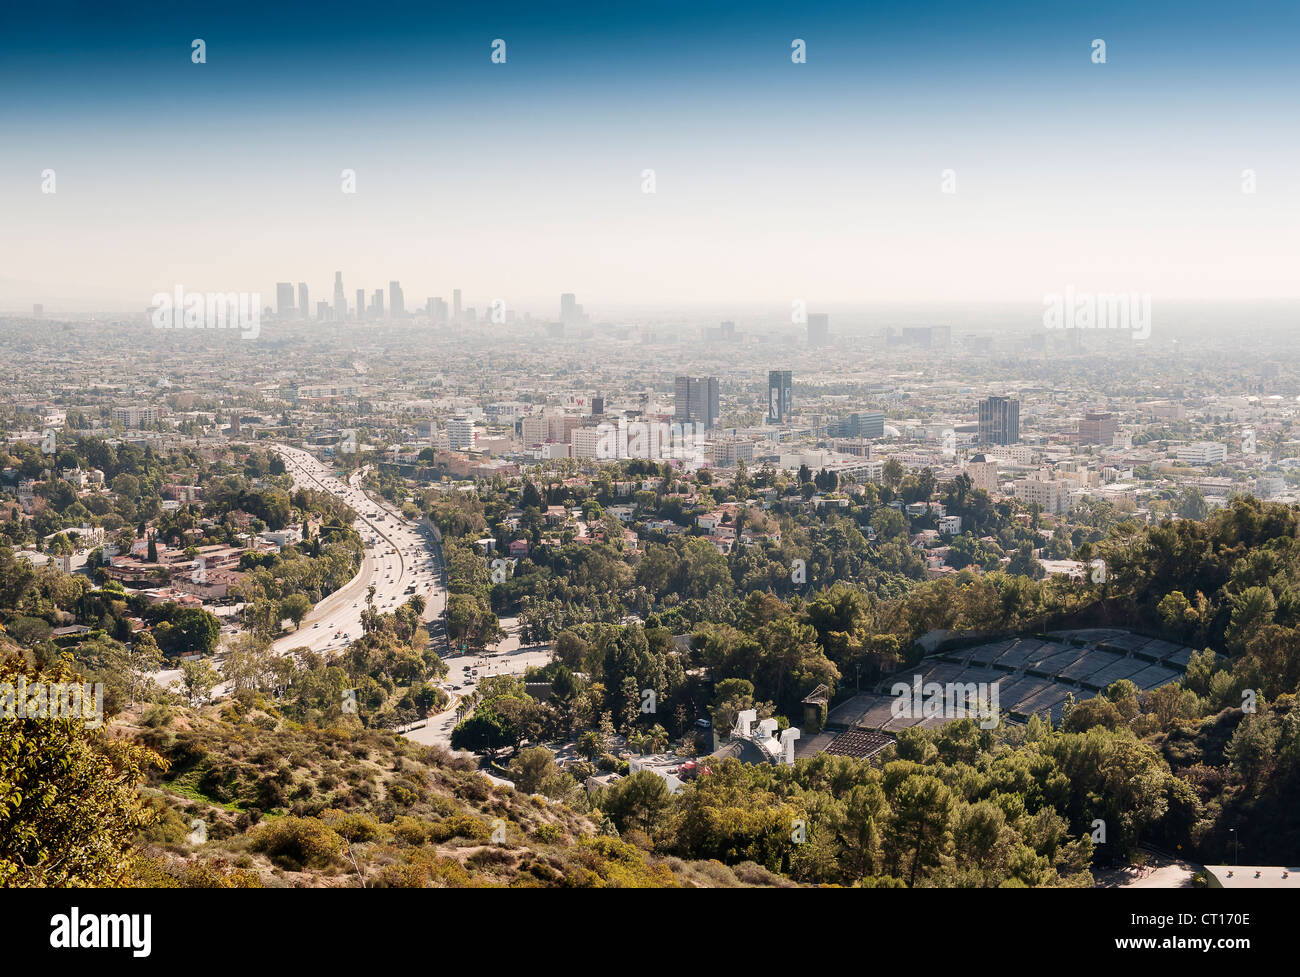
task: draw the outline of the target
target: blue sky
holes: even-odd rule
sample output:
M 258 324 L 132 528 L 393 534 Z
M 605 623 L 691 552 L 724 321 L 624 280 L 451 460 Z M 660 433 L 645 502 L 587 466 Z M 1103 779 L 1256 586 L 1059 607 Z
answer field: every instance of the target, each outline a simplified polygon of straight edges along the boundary
M 321 298 L 341 268 L 350 291 L 400 278 L 411 301 L 463 287 L 469 300 L 549 310 L 558 291 L 576 291 L 590 308 L 727 301 L 787 304 L 791 295 L 832 303 L 1023 300 L 1063 288 L 1149 291 L 1177 299 L 1291 296 L 1300 236 L 1295 56 L 1300 4 L 776 4 L 494 4 L 485 9 L 383 1 L 359 4 L 69 4 L 5 10 L 0 19 L 0 205 L 12 230 L 0 243 L 0 307 L 35 295 L 76 304 L 86 292 L 126 303 L 179 282 L 196 289 L 271 291 L 276 280 L 306 281 Z M 207 41 L 207 64 L 190 63 L 191 39 Z M 791 39 L 807 41 L 807 64 L 790 63 Z M 357 171 L 357 194 L 340 193 L 342 169 Z M 490 63 L 492 39 L 506 40 L 507 64 Z M 43 170 L 56 171 L 57 194 L 40 193 Z M 956 194 L 940 194 L 941 172 L 955 171 Z M 1105 65 L 1090 60 L 1094 37 L 1107 42 Z M 655 170 L 656 193 L 641 193 L 642 170 Z M 1257 193 L 1241 193 L 1244 169 L 1257 173 Z

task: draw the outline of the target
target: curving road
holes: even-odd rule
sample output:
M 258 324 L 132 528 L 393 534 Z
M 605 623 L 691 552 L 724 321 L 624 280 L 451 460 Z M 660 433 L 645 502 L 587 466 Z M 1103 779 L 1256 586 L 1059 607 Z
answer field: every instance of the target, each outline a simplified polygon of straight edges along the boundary
M 431 622 L 430 632 L 439 648 L 446 649 L 441 620 L 446 604 L 444 569 L 437 539 L 428 527 L 408 522 L 387 500 L 370 498 L 359 486 L 364 472 L 354 473 L 346 483 L 334 476 L 332 470 L 303 449 L 274 444 L 296 485 L 330 492 L 346 502 L 358 516 L 354 525 L 367 545 L 362 567 L 353 581 L 315 606 L 298 630 L 277 640 L 272 647 L 279 654 L 304 646 L 320 651 L 339 651 L 360 634 L 360 613 L 364 609 L 367 587 L 376 586 L 375 607 L 389 612 L 409 598 L 406 589 L 412 587 L 426 598 L 425 620 Z M 515 632 L 518 624 L 508 619 L 502 622 L 510 634 L 487 651 L 462 655 L 453 651 L 441 655 L 449 670 L 441 686 L 452 696 L 448 708 L 404 735 L 419 743 L 448 745 L 456 720 L 455 709 L 461 697 L 470 693 L 480 678 L 500 674 L 522 674 L 528 667 L 544 665 L 551 659 L 549 646 L 521 647 Z
M 360 622 L 369 586 L 375 586 L 374 607 L 381 612 L 391 612 L 416 593 L 426 599 L 425 621 L 440 619 L 445 605 L 441 559 L 437 543 L 426 530 L 407 521 L 388 501 L 371 499 L 359 486 L 364 473 L 356 471 L 346 483 L 334 475 L 332 470 L 303 449 L 278 444 L 271 446 L 283 459 L 295 485 L 330 492 L 348 504 L 357 515 L 354 526 L 367 546 L 360 571 L 348 584 L 316 605 L 305 619 L 299 629 L 277 640 L 272 647 L 277 654 L 305 646 L 317 651 L 339 651 L 361 634 Z

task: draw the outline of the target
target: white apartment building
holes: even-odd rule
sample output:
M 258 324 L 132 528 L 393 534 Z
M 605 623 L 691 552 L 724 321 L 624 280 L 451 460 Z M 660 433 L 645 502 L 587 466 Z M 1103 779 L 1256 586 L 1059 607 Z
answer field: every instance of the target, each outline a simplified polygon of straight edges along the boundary
M 1059 514 L 1067 512 L 1071 501 L 1071 491 L 1077 488 L 1075 483 L 1068 481 L 1047 480 L 1039 477 L 1032 477 L 1014 480 L 1013 485 L 1015 498 L 1029 504 L 1037 503 L 1046 513 Z
M 159 408 L 152 406 L 137 406 L 113 407 L 111 416 L 113 422 L 119 423 L 128 428 L 138 428 L 146 424 L 157 424 L 160 418 Z
M 548 440 L 549 436 L 548 417 L 542 414 L 526 415 L 521 422 L 521 436 L 524 443 L 529 445 L 542 443 Z
M 1000 487 L 998 479 L 998 466 L 996 461 L 986 460 L 975 460 L 967 463 L 964 470 L 971 480 L 973 488 L 982 490 L 990 494 L 1000 491 Z
M 1011 445 L 1001 445 L 990 448 L 986 453 L 1000 459 L 1011 461 L 1021 465 L 1033 465 L 1037 459 L 1038 454 L 1037 450 L 1028 445 L 1015 444 Z
M 732 467 L 736 465 L 742 460 L 749 466 L 754 462 L 754 443 L 750 441 L 731 439 L 713 441 L 712 446 L 712 460 L 714 465 L 718 467 Z
M 599 447 L 601 439 L 601 433 L 599 428 L 595 426 L 579 427 L 572 430 L 570 436 L 571 453 L 573 458 L 594 459 L 599 458 Z
M 572 431 L 582 426 L 588 420 L 580 415 L 568 414 L 550 414 L 545 413 L 525 416 L 521 422 L 521 436 L 525 444 L 537 444 L 549 441 L 562 442 L 569 442 Z
M 1175 453 L 1177 459 L 1194 465 L 1211 465 L 1225 462 L 1227 458 L 1227 448 L 1225 444 L 1214 442 L 1198 442 L 1176 448 Z
M 459 451 L 474 450 L 476 441 L 476 433 L 473 423 L 467 417 L 459 416 L 447 420 L 446 427 L 449 449 L 453 451 Z

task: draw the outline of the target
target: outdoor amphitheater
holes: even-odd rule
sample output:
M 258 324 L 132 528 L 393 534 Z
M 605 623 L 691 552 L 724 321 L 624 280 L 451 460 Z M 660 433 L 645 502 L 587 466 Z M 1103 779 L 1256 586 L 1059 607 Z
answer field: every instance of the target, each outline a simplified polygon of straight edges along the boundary
M 835 755 L 872 756 L 893 740 L 890 734 L 912 725 L 936 726 L 952 720 L 943 716 L 895 716 L 896 696 L 889 691 L 895 682 L 913 683 L 918 675 L 924 684 L 996 686 L 1003 721 L 1024 723 L 1034 714 L 1059 723 L 1068 696 L 1080 701 L 1102 693 L 1111 683 L 1127 678 L 1143 691 L 1180 679 L 1195 649 L 1117 629 L 1087 629 L 1050 632 L 1044 635 L 1011 637 L 979 643 L 953 644 L 922 659 L 914 668 L 902 670 L 882 681 L 874 690 L 856 695 L 830 711 L 818 746 Z

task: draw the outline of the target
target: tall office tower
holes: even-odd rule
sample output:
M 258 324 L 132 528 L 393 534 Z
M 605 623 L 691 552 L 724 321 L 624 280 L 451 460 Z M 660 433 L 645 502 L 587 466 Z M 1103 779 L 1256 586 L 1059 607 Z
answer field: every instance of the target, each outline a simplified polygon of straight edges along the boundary
M 404 316 L 405 313 L 403 292 L 398 281 L 390 281 L 389 288 L 389 304 L 390 316 L 394 318 Z
M 380 320 L 384 318 L 384 293 L 382 289 L 376 289 L 372 294 L 372 298 L 370 312 L 373 319 Z
M 983 444 L 1006 445 L 1017 443 L 1020 439 L 1019 422 L 1020 401 L 1000 396 L 990 396 L 978 403 L 978 441 Z
M 448 323 L 448 306 L 445 300 L 440 297 L 434 297 L 433 319 L 435 323 L 442 324 Z
M 769 374 L 769 405 L 768 422 L 775 424 L 787 423 L 790 419 L 792 412 L 792 371 L 771 370 Z
M 824 313 L 809 313 L 807 318 L 808 342 L 809 347 L 822 347 L 828 345 L 830 341 L 829 326 L 829 315 Z
M 347 303 L 344 290 L 341 271 L 337 271 L 334 286 L 334 305 L 335 319 L 338 321 L 344 321 L 347 317 Z
M 366 307 L 365 302 L 365 292 L 363 287 L 355 290 L 356 306 L 356 318 L 363 321 L 366 317 L 365 312 Z
M 1115 418 L 1110 412 L 1094 411 L 1085 413 L 1084 419 L 1080 420 L 1077 441 L 1081 444 L 1090 444 L 1111 445 L 1117 429 L 1117 423 Z
M 287 319 L 291 317 L 294 311 L 294 288 L 292 283 L 285 282 L 276 284 L 277 306 L 277 316 L 281 319 Z
M 317 302 L 317 321 L 327 321 L 330 317 L 330 308 L 328 303 L 322 300 Z
M 299 311 L 302 319 L 306 320 L 310 320 L 310 307 L 308 293 L 308 288 L 306 283 L 299 282 L 298 287 Z
M 719 415 L 719 382 L 717 377 L 697 378 L 678 376 L 675 380 L 675 407 L 674 418 L 677 423 L 699 422 L 708 430 L 714 426 Z
M 602 416 L 604 412 L 604 399 L 603 395 L 597 394 L 591 400 L 591 416 Z
M 576 297 L 574 293 L 563 293 L 560 297 L 560 320 L 565 323 L 576 322 L 577 314 L 577 308 Z
M 453 317 L 452 322 L 459 323 L 461 319 L 462 313 L 461 290 L 456 288 L 453 292 Z

